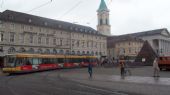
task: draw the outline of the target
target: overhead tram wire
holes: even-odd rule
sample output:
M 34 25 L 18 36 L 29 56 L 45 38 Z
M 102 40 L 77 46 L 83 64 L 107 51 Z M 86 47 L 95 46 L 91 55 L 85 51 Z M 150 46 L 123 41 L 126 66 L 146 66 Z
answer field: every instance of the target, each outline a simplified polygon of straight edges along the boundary
M 4 3 L 4 0 L 2 0 L 1 3 L 0 7 L 1 5 L 1 9 Z
M 35 10 L 47 5 L 53 1 L 51 0 L 47 2 L 36 7 L 26 12 L 29 13 Z
M 80 1 L 77 3 L 71 8 L 67 11 L 61 16 L 57 19 L 59 19 L 63 18 L 63 17 L 73 10 L 77 7 L 79 6 L 77 5 L 79 5 L 83 2 L 81 1 Z

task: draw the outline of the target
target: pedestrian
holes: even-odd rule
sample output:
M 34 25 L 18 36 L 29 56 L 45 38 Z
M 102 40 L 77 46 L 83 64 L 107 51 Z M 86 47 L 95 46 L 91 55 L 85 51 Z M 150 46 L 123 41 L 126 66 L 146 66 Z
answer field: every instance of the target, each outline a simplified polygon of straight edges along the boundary
M 88 66 L 88 72 L 91 79 L 92 77 L 92 72 L 93 74 L 92 70 L 92 66 L 93 67 L 91 63 L 89 63 Z
M 121 76 L 124 77 L 125 71 L 125 62 L 123 57 L 120 57 L 119 63 Z
M 160 69 L 158 65 L 158 59 L 157 56 L 154 60 L 153 65 L 153 77 L 159 77 L 159 73 Z

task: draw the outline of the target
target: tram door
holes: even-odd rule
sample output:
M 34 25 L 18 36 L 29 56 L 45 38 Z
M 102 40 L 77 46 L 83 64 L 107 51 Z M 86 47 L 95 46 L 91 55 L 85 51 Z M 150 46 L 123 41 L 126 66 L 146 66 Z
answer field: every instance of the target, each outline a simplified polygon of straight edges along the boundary
M 4 57 L 0 57 L 0 69 L 3 68 L 4 64 L 3 66 L 4 61 Z

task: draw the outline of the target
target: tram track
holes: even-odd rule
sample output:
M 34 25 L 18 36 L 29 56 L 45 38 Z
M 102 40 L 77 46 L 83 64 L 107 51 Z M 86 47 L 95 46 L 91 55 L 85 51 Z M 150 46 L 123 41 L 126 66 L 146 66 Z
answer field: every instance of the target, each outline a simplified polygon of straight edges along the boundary
M 51 71 L 34 73 L 30 74 L 22 75 L 7 76 L 7 78 L 9 79 L 5 80 L 4 86 L 5 85 L 9 92 L 9 94 L 3 94 L 6 95 L 44 95 L 129 95 L 127 94 L 122 92 L 114 91 L 109 89 L 101 88 L 84 84 L 67 79 L 61 76 L 63 72 L 67 72 L 67 70 L 56 71 Z M 2 93 L 1 95 L 3 95 Z
M 60 82 L 61 81 L 68 85 L 78 86 L 76 87 L 80 88 L 84 88 L 82 89 L 78 89 L 73 87 L 71 88 L 63 87 L 60 89 L 64 89 L 65 91 L 65 89 L 69 90 L 73 92 L 78 92 L 79 94 L 80 95 L 129 95 L 123 92 L 114 91 L 106 89 L 93 86 L 92 86 L 85 84 L 84 84 L 77 82 L 67 79 L 61 77 L 61 72 L 57 74 L 57 80 L 58 78 Z M 51 84 L 54 85 L 56 84 L 52 83 L 51 82 L 56 80 L 54 80 L 55 78 L 49 78 L 49 75 L 52 73 L 49 73 L 44 76 L 45 81 L 46 81 Z M 48 80 L 50 79 L 50 81 Z

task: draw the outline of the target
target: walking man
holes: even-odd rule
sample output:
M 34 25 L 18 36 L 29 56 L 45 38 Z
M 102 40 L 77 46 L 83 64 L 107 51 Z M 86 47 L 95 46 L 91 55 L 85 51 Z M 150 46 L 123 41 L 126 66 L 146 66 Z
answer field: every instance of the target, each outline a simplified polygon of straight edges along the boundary
M 125 66 L 124 57 L 121 57 L 119 61 L 120 71 L 121 71 L 120 74 L 121 72 L 121 77 L 124 77 L 125 71 Z
M 159 77 L 159 72 L 160 70 L 158 64 L 158 60 L 157 56 L 154 60 L 153 64 L 153 68 L 154 72 L 153 73 L 153 77 Z
M 88 65 L 88 72 L 90 76 L 91 79 L 92 77 L 92 64 L 90 62 Z

